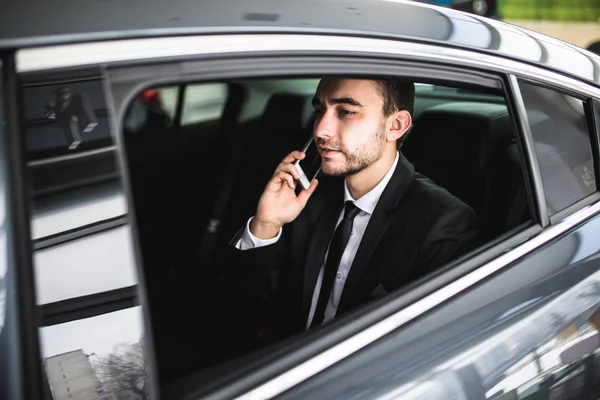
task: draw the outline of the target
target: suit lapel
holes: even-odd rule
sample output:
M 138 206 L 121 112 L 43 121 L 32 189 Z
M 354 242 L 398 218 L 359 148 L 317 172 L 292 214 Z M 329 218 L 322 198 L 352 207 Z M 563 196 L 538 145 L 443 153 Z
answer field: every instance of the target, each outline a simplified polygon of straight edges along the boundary
M 390 224 L 389 215 L 396 209 L 401 198 L 407 189 L 411 182 L 414 174 L 414 168 L 400 152 L 398 163 L 392 177 L 383 192 L 374 210 L 360 244 L 352 265 L 342 293 L 338 311 L 343 311 L 348 301 L 353 295 L 358 283 L 363 279 L 365 274 L 373 274 L 378 272 L 384 265 L 370 265 L 370 261 L 381 240 L 384 236 Z
M 323 202 L 316 225 L 313 231 L 309 232 L 302 232 L 303 235 L 312 235 L 308 249 L 304 274 L 303 302 L 302 302 L 304 322 L 308 317 L 315 287 L 321 267 L 322 267 L 328 245 L 335 228 L 336 223 L 343 206 L 343 185 L 341 191 L 338 186 Z

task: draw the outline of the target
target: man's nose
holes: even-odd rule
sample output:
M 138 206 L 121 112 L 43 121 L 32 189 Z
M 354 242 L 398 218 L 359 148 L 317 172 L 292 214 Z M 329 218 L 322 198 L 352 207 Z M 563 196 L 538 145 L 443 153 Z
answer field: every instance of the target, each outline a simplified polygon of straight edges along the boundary
M 323 113 L 320 117 L 315 119 L 314 131 L 313 133 L 315 138 L 327 138 L 331 137 L 335 135 L 335 121 L 333 117 L 327 113 Z

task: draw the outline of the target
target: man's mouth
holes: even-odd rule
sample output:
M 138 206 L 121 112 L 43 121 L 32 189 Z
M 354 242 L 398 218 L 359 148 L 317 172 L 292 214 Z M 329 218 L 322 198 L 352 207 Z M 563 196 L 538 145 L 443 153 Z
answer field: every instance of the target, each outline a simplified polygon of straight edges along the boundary
M 327 157 L 335 155 L 335 154 L 340 152 L 341 151 L 337 149 L 324 146 L 320 146 L 319 148 L 322 157 Z
M 319 145 L 321 146 L 317 146 L 323 151 L 339 151 L 339 149 L 329 146 Z

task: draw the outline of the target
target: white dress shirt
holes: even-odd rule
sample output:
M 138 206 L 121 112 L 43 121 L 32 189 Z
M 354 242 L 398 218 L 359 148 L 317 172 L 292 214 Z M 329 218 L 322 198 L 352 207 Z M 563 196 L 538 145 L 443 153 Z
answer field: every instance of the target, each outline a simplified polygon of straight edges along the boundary
M 353 199 L 347 186 L 344 181 L 345 201 L 353 201 L 356 207 L 360 210 L 354 219 L 351 235 L 342 256 L 329 302 L 326 308 L 324 322 L 328 321 L 335 316 L 346 280 L 363 236 L 375 208 L 384 190 L 391 178 L 399 160 L 398 152 L 393 164 L 381 181 L 370 191 L 357 200 Z M 264 240 L 257 238 L 251 233 L 249 227 L 252 217 L 247 223 L 246 228 L 241 238 L 235 246 L 239 249 L 244 250 L 269 245 L 277 242 L 281 236 L 282 230 L 272 239 Z M 311 307 L 306 325 L 307 330 L 315 313 L 322 284 L 325 263 L 328 253 L 328 248 L 323 261 L 312 297 Z M 336 224 L 336 229 L 343 217 L 343 207 Z

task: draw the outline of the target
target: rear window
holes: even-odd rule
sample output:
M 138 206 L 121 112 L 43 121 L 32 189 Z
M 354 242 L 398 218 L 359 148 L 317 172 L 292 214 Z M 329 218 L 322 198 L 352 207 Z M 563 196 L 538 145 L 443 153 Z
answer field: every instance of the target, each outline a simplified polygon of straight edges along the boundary
M 595 192 L 597 188 L 590 136 L 590 129 L 586 115 L 587 106 L 586 101 L 546 88 L 524 82 L 520 82 L 521 89 L 534 142 L 547 203 L 550 215 L 560 211 Z

